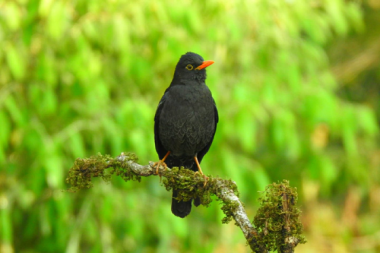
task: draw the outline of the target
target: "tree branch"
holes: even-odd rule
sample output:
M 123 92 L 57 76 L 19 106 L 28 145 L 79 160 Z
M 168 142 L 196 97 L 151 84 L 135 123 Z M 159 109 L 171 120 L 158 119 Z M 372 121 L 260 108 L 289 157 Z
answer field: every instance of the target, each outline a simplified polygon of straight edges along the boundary
M 264 203 L 255 218 L 259 216 L 259 222 L 254 227 L 249 219 L 239 198 L 239 194 L 235 182 L 215 177 L 209 176 L 205 186 L 205 178 L 201 175 L 190 170 L 177 168 L 166 169 L 160 165 L 158 174 L 164 178 L 163 183 L 167 190 L 177 189 L 178 193 L 178 200 L 184 201 L 199 197 L 202 205 L 207 206 L 211 201 L 211 196 L 214 195 L 222 202 L 222 210 L 226 216 L 221 222 L 226 223 L 234 219 L 236 225 L 241 229 L 251 249 L 255 252 L 261 253 L 270 250 L 277 249 L 281 252 L 293 252 L 295 246 L 299 243 L 305 243 L 301 235 L 302 229 L 295 231 L 299 234 L 294 234 L 292 227 L 303 227 L 297 223 L 298 216 L 293 219 L 289 218 L 293 211 L 289 208 L 290 198 L 294 200 L 290 206 L 294 206 L 296 197 L 293 192 L 289 192 L 289 186 L 282 183 L 280 188 L 284 193 L 281 195 L 276 195 L 282 197 L 280 201 L 281 208 L 276 207 L 276 212 L 268 213 Z M 155 175 L 156 168 L 152 162 L 147 165 L 141 165 L 137 163 L 137 157 L 133 154 L 129 153 L 127 154 L 123 153 L 115 158 L 108 156 L 99 155 L 84 159 L 78 158 L 69 172 L 69 177 L 65 180 L 72 185 L 69 191 L 74 192 L 80 189 L 92 187 L 92 177 L 102 177 L 105 181 L 109 181 L 114 174 L 121 177 L 126 181 L 134 180 L 139 181 L 144 177 Z M 273 238 L 276 242 L 269 242 L 268 235 L 273 234 L 267 224 L 273 225 L 271 219 L 277 220 L 278 215 L 284 218 L 282 227 L 286 236 Z M 262 223 L 265 219 L 265 227 L 263 230 Z M 271 202 L 270 205 L 277 205 Z

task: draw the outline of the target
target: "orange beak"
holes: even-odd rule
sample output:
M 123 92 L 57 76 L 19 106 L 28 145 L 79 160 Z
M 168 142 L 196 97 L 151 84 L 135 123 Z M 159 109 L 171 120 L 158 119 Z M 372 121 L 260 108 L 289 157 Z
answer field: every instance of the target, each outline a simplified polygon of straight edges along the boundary
M 196 70 L 200 70 L 205 68 L 213 64 L 215 62 L 211 60 L 206 60 L 208 61 L 203 61 L 203 63 L 201 65 L 194 69 Z

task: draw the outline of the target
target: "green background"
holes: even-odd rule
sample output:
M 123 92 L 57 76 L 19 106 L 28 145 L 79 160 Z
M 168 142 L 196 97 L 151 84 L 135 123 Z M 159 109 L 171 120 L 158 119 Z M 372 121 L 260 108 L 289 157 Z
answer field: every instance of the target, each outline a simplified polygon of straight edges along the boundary
M 65 178 L 75 159 L 101 153 L 116 156 L 123 151 L 135 152 L 143 165 L 158 159 L 154 146 L 153 119 L 158 102 L 169 84 L 179 57 L 190 50 L 216 62 L 208 69 L 207 83 L 217 103 L 220 120 L 214 142 L 202 165 L 204 173 L 232 179 L 237 183 L 248 214 L 252 221 L 258 206 L 257 199 L 267 184 L 285 179 L 298 188 L 307 244 L 298 247 L 295 252 L 380 252 L 380 42 L 380 1 L 306 0 L 179 1 L 57 0 L 0 0 L 0 252 L 249 252 L 242 233 L 233 223 L 222 225 L 220 205 L 216 200 L 208 207 L 194 208 L 190 216 L 184 219 L 176 218 L 170 211 L 171 193 L 165 191 L 157 177 L 143 178 L 142 182 L 124 182 L 116 177 L 108 184 L 96 179 L 92 189 L 68 194 Z

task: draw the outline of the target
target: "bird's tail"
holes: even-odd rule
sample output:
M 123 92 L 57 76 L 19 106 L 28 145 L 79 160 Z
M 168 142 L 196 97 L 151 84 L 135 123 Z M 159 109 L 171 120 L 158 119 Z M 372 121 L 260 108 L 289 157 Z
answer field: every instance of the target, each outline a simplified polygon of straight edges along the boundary
M 173 214 L 179 217 L 183 218 L 185 217 L 191 212 L 192 200 L 186 201 L 178 201 L 176 198 L 178 194 L 178 192 L 177 190 L 173 190 L 172 201 L 171 209 Z
M 179 201 L 176 199 L 178 192 L 177 190 L 173 190 L 172 201 L 171 209 L 173 214 L 179 217 L 183 218 L 190 214 L 192 206 L 192 199 L 188 201 Z M 200 204 L 200 200 L 198 196 L 195 200 L 194 198 L 194 204 L 197 208 Z
M 190 214 L 192 206 L 192 203 L 193 199 L 191 199 L 188 201 L 178 201 L 176 198 L 178 194 L 178 192 L 177 190 L 173 190 L 172 199 L 172 204 L 171 209 L 173 214 L 179 217 L 183 218 Z M 191 165 L 187 167 L 194 171 L 198 171 L 198 167 L 197 166 L 193 161 Z M 194 199 L 194 204 L 197 208 L 199 206 L 201 202 L 199 197 L 198 197 Z

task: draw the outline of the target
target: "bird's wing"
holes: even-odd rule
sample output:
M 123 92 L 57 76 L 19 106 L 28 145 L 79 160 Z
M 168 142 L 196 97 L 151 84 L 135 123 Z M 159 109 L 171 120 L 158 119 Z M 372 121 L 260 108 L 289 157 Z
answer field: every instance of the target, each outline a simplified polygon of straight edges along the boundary
M 197 156 L 199 163 L 200 163 L 203 157 L 208 151 L 213 141 L 213 139 L 215 135 L 216 130 L 218 121 L 219 121 L 218 111 L 214 100 L 214 120 L 215 124 L 213 136 L 212 137 L 206 146 L 199 152 L 198 152 Z
M 215 103 L 215 99 L 214 101 L 214 105 L 215 117 L 215 132 L 216 130 L 216 126 L 219 120 L 218 111 Z
M 168 151 L 164 148 L 159 138 L 159 120 L 161 112 L 164 106 L 165 102 L 167 98 L 167 94 L 168 88 L 165 92 L 158 105 L 154 119 L 155 122 L 154 127 L 155 143 L 155 147 L 160 159 L 162 159 Z

